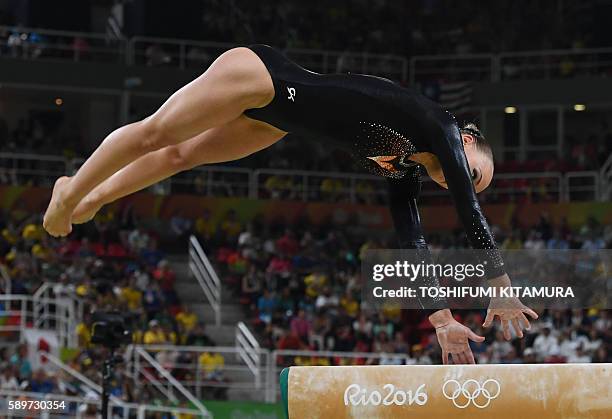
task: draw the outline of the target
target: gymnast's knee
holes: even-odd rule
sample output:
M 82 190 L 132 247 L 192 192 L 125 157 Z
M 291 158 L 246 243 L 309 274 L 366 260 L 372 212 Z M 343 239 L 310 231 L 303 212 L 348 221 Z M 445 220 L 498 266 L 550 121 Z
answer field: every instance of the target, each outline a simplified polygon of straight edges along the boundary
M 155 117 L 149 117 L 141 121 L 136 122 L 139 132 L 141 140 L 138 145 L 144 153 L 154 152 L 168 146 L 172 146 L 179 142 L 175 134 L 172 133 L 162 121 Z
M 163 157 L 165 162 L 172 171 L 176 173 L 192 169 L 195 165 L 191 158 L 182 150 L 180 146 L 175 145 L 171 145 L 163 148 L 162 152 L 164 153 Z

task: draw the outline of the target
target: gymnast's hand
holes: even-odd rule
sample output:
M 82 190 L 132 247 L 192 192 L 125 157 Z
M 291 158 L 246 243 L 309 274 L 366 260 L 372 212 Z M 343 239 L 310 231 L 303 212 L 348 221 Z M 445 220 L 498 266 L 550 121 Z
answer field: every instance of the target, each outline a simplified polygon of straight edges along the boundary
M 467 327 L 456 321 L 452 316 L 449 309 L 437 311 L 429 317 L 430 322 L 434 325 L 438 341 L 442 351 L 442 360 L 445 365 L 449 363 L 448 354 L 452 354 L 452 362 L 455 364 L 474 364 L 475 362 L 472 352 L 469 346 L 468 339 L 477 342 L 483 342 L 485 338 L 474 333 Z
M 518 298 L 514 297 L 510 298 L 494 297 L 490 301 L 483 327 L 487 328 L 491 326 L 496 316 L 499 316 L 505 340 L 511 340 L 512 336 L 510 330 L 510 322 L 519 339 L 523 337 L 523 330 L 529 330 L 531 326 L 529 321 L 525 314 L 527 314 L 533 319 L 537 319 L 538 315 L 534 311 L 523 304 Z
M 531 309 L 526 306 L 516 297 L 493 297 L 490 301 L 483 327 L 487 328 L 491 326 L 496 316 L 499 316 L 505 340 L 511 340 L 512 336 L 510 330 L 510 322 L 512 326 L 519 338 L 523 338 L 523 330 L 529 330 L 531 326 L 529 321 L 525 314 L 527 314 L 533 319 L 537 319 L 538 315 Z M 506 287 L 511 286 L 510 279 L 506 273 L 500 277 L 489 281 L 490 286 L 495 287 Z
M 59 178 L 55 183 L 50 202 L 43 219 L 43 226 L 48 233 L 52 236 L 57 237 L 67 236 L 72 230 L 71 217 L 73 211 L 73 207 L 65 199 L 67 189 L 70 182 L 70 178 L 65 176 Z

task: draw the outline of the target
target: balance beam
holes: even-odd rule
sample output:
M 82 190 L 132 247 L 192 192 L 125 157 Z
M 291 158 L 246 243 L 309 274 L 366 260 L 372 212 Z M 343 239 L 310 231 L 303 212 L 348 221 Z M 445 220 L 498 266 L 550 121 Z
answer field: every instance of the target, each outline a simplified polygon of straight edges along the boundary
M 280 380 L 281 394 L 288 419 L 357 419 L 434 418 L 493 418 L 497 419 L 598 418 L 612 418 L 612 364 L 492 364 L 488 365 L 414 366 L 368 366 L 292 367 L 282 370 Z

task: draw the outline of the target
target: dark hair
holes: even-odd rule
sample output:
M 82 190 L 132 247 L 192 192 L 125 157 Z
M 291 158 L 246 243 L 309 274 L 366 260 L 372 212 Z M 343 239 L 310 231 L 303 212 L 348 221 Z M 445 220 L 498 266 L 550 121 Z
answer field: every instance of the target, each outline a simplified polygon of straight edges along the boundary
M 479 129 L 475 123 L 467 123 L 459 130 L 463 134 L 468 134 L 473 136 L 476 141 L 475 146 L 476 144 L 477 149 L 486 155 L 490 158 L 493 163 L 494 158 L 491 146 Z

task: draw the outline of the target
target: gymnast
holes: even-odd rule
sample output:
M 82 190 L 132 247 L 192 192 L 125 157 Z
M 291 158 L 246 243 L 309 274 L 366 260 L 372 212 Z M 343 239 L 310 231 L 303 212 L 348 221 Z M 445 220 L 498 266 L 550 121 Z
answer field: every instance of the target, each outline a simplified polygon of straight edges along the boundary
M 423 167 L 436 183 L 449 190 L 472 248 L 484 249 L 490 286 L 507 286 L 511 284 L 495 242 L 475 195 L 488 186 L 493 176 L 494 164 L 490 147 L 474 123 L 460 129 L 451 114 L 419 93 L 382 78 L 355 74 L 321 75 L 300 67 L 269 46 L 255 45 L 231 49 L 224 53 L 200 76 L 174 93 L 155 113 L 144 119 L 121 127 L 110 133 L 74 176 L 58 178 L 42 225 L 52 236 L 67 236 L 73 225 L 89 221 L 102 206 L 178 173 L 200 165 L 224 162 L 242 158 L 272 145 L 291 132 L 304 139 L 318 141 L 346 150 L 371 173 L 388 178 L 390 193 L 390 209 L 402 248 L 428 249 L 422 231 L 416 202 L 420 188 L 419 168 Z M 449 362 L 449 354 L 454 363 L 475 363 L 467 340 L 479 342 L 485 340 L 454 319 L 444 299 L 426 301 L 430 321 L 435 328 L 445 365 Z M 525 313 L 535 319 L 538 315 L 516 299 L 492 299 L 483 326 L 489 327 L 496 316 L 500 319 L 506 340 L 511 338 L 510 324 L 519 338 L 530 325 Z M 429 285 L 437 285 L 437 278 L 430 279 Z

